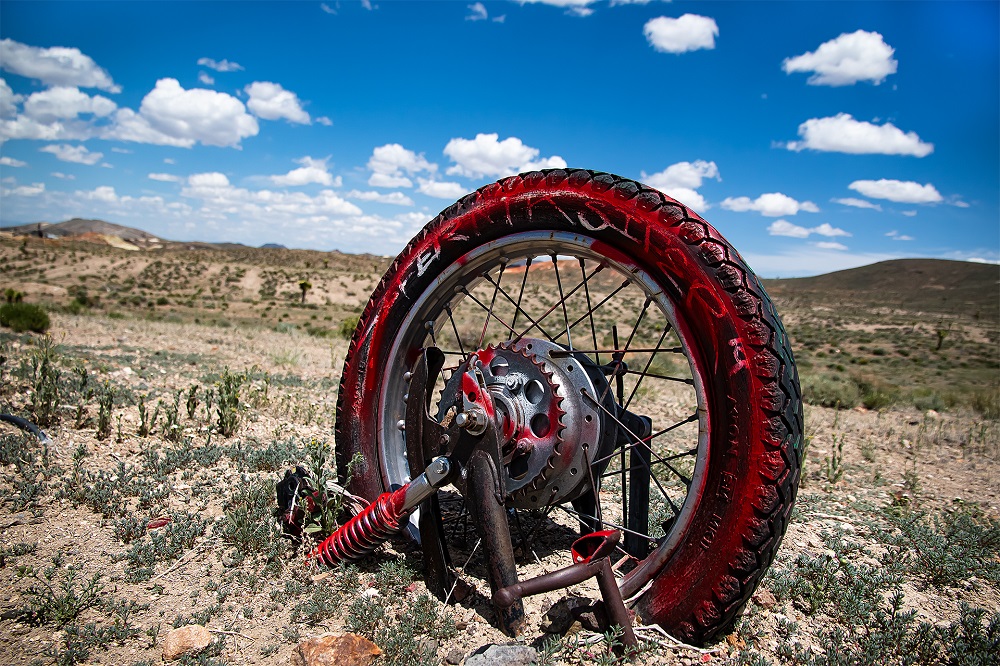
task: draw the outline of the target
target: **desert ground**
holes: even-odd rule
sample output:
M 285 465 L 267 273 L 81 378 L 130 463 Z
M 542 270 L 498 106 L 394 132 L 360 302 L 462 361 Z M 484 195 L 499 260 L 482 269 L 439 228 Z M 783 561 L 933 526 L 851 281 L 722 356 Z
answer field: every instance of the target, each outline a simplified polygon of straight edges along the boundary
M 488 645 L 517 643 L 535 648 L 537 664 L 629 663 L 612 650 L 617 639 L 575 624 L 554 634 L 553 611 L 567 595 L 596 598 L 595 587 L 584 585 L 527 599 L 528 631 L 515 641 L 491 625 L 481 562 L 469 561 L 468 578 L 477 590 L 460 603 L 445 605 L 425 593 L 417 546 L 395 541 L 358 566 L 328 570 L 304 563 L 307 547 L 282 536 L 275 514 L 274 484 L 296 463 L 335 477 L 333 438 L 336 397 L 350 331 L 389 259 L 318 252 L 204 247 L 133 251 L 85 242 L 0 238 L 0 286 L 48 308 L 52 323 L 46 335 L 0 328 L 0 411 L 37 421 L 52 440 L 48 443 L 0 423 L 0 662 L 14 664 L 159 664 L 167 632 L 195 623 L 212 632 L 208 649 L 179 658 L 185 664 L 290 664 L 301 640 L 327 632 L 358 632 L 380 645 L 382 664 L 459 664 Z M 952 275 L 952 262 L 895 265 L 897 292 L 842 280 L 768 282 L 797 354 L 805 399 L 805 459 L 796 507 L 778 556 L 732 632 L 716 643 L 698 649 L 647 629 L 633 664 L 991 664 L 1000 661 L 1000 293 L 995 266 Z M 524 569 L 537 574 L 569 563 L 566 553 L 552 553 Z

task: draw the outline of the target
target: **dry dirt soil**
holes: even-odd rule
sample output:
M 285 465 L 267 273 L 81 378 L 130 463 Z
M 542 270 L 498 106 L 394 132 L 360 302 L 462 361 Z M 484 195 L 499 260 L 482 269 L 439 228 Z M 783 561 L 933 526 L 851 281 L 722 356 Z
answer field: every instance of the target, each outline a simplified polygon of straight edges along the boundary
M 51 313 L 52 362 L 62 378 L 45 445 L 0 424 L 0 664 L 158 664 L 164 636 L 174 626 L 203 623 L 216 639 L 209 651 L 184 663 L 288 664 L 299 640 L 326 632 L 379 628 L 400 663 L 433 663 L 464 658 L 486 645 L 513 642 L 492 626 L 480 557 L 466 571 L 477 591 L 450 607 L 423 598 L 419 551 L 403 542 L 393 543 L 356 568 L 330 572 L 304 563 L 305 550 L 280 537 L 273 515 L 273 485 L 291 464 L 324 455 L 331 475 L 335 402 L 347 341 L 336 332 L 367 296 L 384 264 L 370 257 L 342 271 L 314 252 L 282 263 L 292 268 L 276 283 L 277 266 L 197 254 L 189 286 L 147 283 L 137 305 L 105 285 L 121 285 L 155 261 L 148 254 L 74 249 L 32 246 L 34 257 L 7 242 L 0 260 L 8 266 L 48 265 L 45 276 L 0 274 L 0 283 L 65 305 L 82 283 L 104 303 Z M 1000 423 L 995 415 L 960 404 L 922 410 L 907 401 L 870 408 L 805 406 L 806 456 L 797 505 L 778 557 L 731 635 L 700 650 L 646 630 L 651 641 L 633 663 L 834 663 L 825 656 L 846 654 L 845 662 L 908 663 L 901 650 L 930 650 L 924 663 L 995 663 L 1000 621 Z M 42 398 L 36 381 L 43 337 L 0 329 L 0 411 L 32 416 Z M 520 642 L 537 646 L 546 663 L 613 663 L 606 641 L 583 629 L 548 645 L 542 619 L 549 607 L 572 594 L 596 599 L 596 588 L 586 585 L 527 599 L 528 629 Z M 219 404 L 228 372 L 240 376 L 237 428 L 229 437 L 220 433 Z M 197 272 L 244 290 L 208 309 L 201 300 Z M 316 310 L 297 306 L 296 277 L 311 270 Z M 523 568 L 524 576 L 568 565 L 568 552 L 552 553 Z M 816 310 L 799 303 L 788 321 L 815 322 Z M 963 606 L 985 610 L 972 627 Z M 308 335 L 309 323 L 329 330 Z M 967 653 L 985 661 L 962 661 Z

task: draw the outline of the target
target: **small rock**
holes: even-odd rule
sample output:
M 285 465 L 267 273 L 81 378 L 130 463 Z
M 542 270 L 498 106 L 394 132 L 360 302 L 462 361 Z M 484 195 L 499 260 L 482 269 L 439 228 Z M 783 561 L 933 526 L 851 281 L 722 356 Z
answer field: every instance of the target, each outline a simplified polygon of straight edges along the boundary
M 444 663 L 450 666 L 455 666 L 461 663 L 465 655 L 464 651 L 457 648 L 452 648 L 447 654 L 444 660 Z
M 768 610 L 772 608 L 777 604 L 777 600 L 773 593 L 764 588 L 760 588 L 753 594 L 752 599 L 754 603 L 763 608 Z
M 491 645 L 481 652 L 478 651 L 466 660 L 465 666 L 528 666 L 537 663 L 538 653 L 533 647 L 514 644 L 512 645 Z
M 375 658 L 382 653 L 378 646 L 361 636 L 354 634 L 337 634 L 327 633 L 319 636 L 301 641 L 292 655 L 292 663 L 296 666 L 369 666 Z
M 204 627 L 200 625 L 190 625 L 171 630 L 163 640 L 163 661 L 173 661 L 184 655 L 194 655 L 208 647 L 212 640 L 210 632 Z
M 228 551 L 222 555 L 221 562 L 224 567 L 229 568 L 233 567 L 239 564 L 241 560 Z

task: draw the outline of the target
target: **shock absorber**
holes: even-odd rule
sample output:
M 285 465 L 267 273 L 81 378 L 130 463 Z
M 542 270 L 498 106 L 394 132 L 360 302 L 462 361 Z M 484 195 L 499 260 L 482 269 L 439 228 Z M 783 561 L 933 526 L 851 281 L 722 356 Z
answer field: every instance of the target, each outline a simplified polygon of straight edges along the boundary
M 436 492 L 438 488 L 445 484 L 451 471 L 451 464 L 447 457 L 441 456 L 434 459 L 422 474 L 396 490 L 384 493 L 322 542 L 308 554 L 307 561 L 314 558 L 330 566 L 342 561 L 349 562 L 362 559 L 399 532 L 418 505 Z

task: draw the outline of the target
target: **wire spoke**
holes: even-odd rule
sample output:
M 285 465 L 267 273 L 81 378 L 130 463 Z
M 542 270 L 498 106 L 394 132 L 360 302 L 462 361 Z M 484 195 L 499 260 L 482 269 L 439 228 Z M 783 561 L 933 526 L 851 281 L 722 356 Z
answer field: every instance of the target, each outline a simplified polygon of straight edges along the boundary
M 564 296 L 558 266 L 558 259 L 557 255 L 552 255 L 552 259 L 560 300 L 564 317 L 565 331 L 567 338 L 567 345 L 571 350 L 573 347 L 566 305 L 566 296 Z M 584 273 L 582 284 L 586 285 L 587 279 Z
M 461 291 L 467 296 L 488 314 L 487 318 L 492 317 L 498 321 L 513 334 L 517 332 L 505 321 L 480 301 L 463 286 Z
M 530 268 L 532 261 L 532 257 L 527 257 L 524 269 L 524 273 L 521 284 L 517 301 L 515 304 L 514 318 L 511 327 L 516 328 L 518 314 L 521 310 L 521 304 Z M 508 296 L 507 298 L 513 302 Z M 503 293 L 506 297 L 506 292 Z
M 447 313 L 452 326 L 452 328 L 462 356 L 465 357 L 465 352 L 464 347 L 461 340 L 461 336 L 459 335 L 450 304 L 445 304 L 445 309 Z
M 676 423 L 652 435 L 647 439 L 650 441 L 686 424 L 694 422 L 698 420 L 698 415 L 696 412 L 686 419 Z
M 502 261 L 498 275 L 498 280 L 494 283 L 494 290 L 492 295 L 488 313 L 483 325 L 483 328 L 478 342 L 476 346 L 477 349 L 481 349 L 486 336 L 490 321 L 490 316 L 493 315 L 493 310 L 495 306 L 498 290 L 500 289 L 500 285 L 506 265 L 506 261 Z
M 521 294 L 516 304 L 507 292 L 501 288 L 499 293 L 506 298 L 510 303 L 515 305 L 515 324 L 518 312 L 522 313 L 525 317 L 533 326 L 538 328 L 539 332 L 546 337 L 549 341 L 554 342 L 554 338 L 549 334 L 525 311 L 520 307 L 521 298 Z M 487 275 L 484 277 L 492 284 L 494 284 L 491 276 Z M 515 332 L 515 326 L 508 327 L 511 332 Z M 514 339 L 520 339 L 521 336 L 518 336 Z
M 622 290 L 629 286 L 631 283 L 629 279 L 625 278 L 619 286 L 604 298 L 595 306 L 591 308 L 579 318 L 570 325 L 570 328 L 573 328 L 586 318 L 591 315 Z M 598 270 L 599 270 L 605 265 L 603 263 L 599 265 Z
M 654 350 L 647 361 L 644 369 L 632 390 L 627 401 L 626 401 L 623 408 L 627 409 L 646 376 L 658 376 L 656 375 L 648 375 L 648 371 L 656 355 L 657 351 L 662 344 L 667 334 L 673 328 L 668 322 L 662 333 L 656 346 L 656 350 Z M 630 374 L 634 374 L 630 371 L 625 371 Z
M 555 303 L 539 317 L 537 321 L 532 323 L 532 325 L 518 335 L 515 339 L 515 341 L 519 340 L 525 336 L 529 332 L 536 327 L 540 328 L 540 322 L 544 319 L 561 305 L 565 308 L 565 301 L 582 287 L 589 280 L 600 271 L 604 269 L 605 264 L 601 263 L 589 276 L 585 276 L 583 280 L 572 289 L 561 296 L 560 300 Z
M 584 257 L 580 257 L 579 262 L 581 273 L 584 279 L 584 287 L 591 332 L 593 345 L 595 350 L 598 348 L 597 336 L 595 324 L 593 316 L 593 312 L 589 286 L 586 282 L 586 266 Z M 595 352 L 597 366 L 601 365 L 600 354 Z

